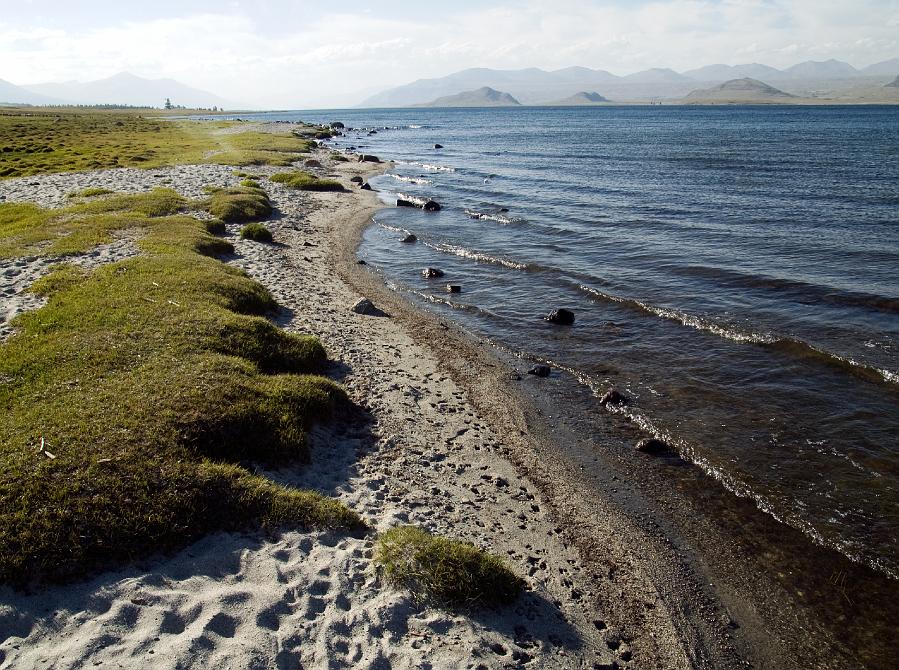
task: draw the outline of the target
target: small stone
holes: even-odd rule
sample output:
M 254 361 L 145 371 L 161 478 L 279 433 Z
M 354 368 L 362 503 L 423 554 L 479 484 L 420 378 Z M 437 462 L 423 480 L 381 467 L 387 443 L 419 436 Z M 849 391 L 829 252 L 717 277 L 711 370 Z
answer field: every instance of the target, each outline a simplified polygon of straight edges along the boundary
M 442 149 L 443 147 L 444 146 L 438 143 L 436 144 L 434 144 L 434 149 Z
M 364 181 L 364 179 L 360 176 L 354 176 L 350 179 L 351 183 L 356 183 L 361 185 Z
M 562 308 L 554 310 L 543 319 L 549 322 L 559 325 L 573 325 L 575 320 L 575 316 L 573 312 L 567 309 Z
M 427 279 L 431 279 L 440 278 L 444 276 L 444 272 L 437 268 L 427 267 L 422 272 L 422 276 Z
M 551 371 L 550 367 L 546 365 L 539 364 L 532 367 L 527 373 L 539 377 L 544 378 L 549 376 Z
M 371 301 L 366 298 L 361 298 L 352 306 L 351 310 L 355 313 L 363 315 L 376 316 L 383 316 L 386 314 L 376 307 Z
M 605 393 L 600 400 L 600 405 L 604 406 L 611 405 L 616 406 L 628 404 L 629 400 L 625 395 L 614 389 L 612 389 Z
M 460 293 L 461 291 L 461 285 L 447 284 L 446 287 L 447 292 L 452 293 Z
M 369 183 L 365 181 L 360 187 L 361 191 L 362 190 L 372 191 L 373 189 Z
M 422 205 L 422 210 L 432 212 L 441 210 L 441 205 L 435 201 L 429 200 Z
M 417 237 L 413 234 L 410 233 L 400 240 L 402 241 L 400 242 L 409 244 L 417 242 Z
M 670 446 L 665 442 L 656 438 L 645 438 L 638 442 L 635 447 L 638 451 L 654 455 L 664 454 L 670 452 Z

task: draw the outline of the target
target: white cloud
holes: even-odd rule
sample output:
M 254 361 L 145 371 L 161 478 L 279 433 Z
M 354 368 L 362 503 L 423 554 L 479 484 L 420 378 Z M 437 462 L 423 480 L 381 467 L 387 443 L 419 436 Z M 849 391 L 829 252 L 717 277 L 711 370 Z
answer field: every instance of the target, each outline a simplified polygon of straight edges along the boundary
M 841 58 L 859 66 L 899 55 L 899 4 L 894 0 L 856 0 L 852 3 L 815 0 L 669 0 L 630 4 L 593 2 L 586 0 L 508 0 L 473 10 L 439 14 L 427 21 L 365 13 L 326 16 L 271 35 L 247 13 L 212 13 L 117 24 L 78 32 L 32 26 L 0 25 L 0 77 L 18 83 L 99 78 L 125 69 L 149 77 L 173 77 L 232 99 L 272 108 L 355 104 L 370 92 L 421 77 L 439 76 L 467 67 L 515 68 L 532 66 L 555 68 L 578 64 L 623 73 L 658 65 L 682 69 L 718 62 L 735 63 L 753 60 L 781 67 L 806 59 Z

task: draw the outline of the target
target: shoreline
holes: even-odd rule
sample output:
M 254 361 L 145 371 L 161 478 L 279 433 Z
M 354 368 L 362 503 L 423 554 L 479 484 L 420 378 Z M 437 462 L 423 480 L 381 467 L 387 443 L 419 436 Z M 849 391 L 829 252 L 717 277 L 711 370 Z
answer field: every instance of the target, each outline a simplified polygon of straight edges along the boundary
M 421 345 L 433 350 L 480 410 L 512 437 L 509 455 L 553 502 L 572 543 L 578 546 L 585 564 L 600 569 L 623 554 L 632 560 L 631 568 L 647 577 L 677 624 L 677 639 L 693 667 L 726 667 L 748 661 L 758 667 L 888 667 L 894 646 L 889 643 L 899 587 L 896 581 L 827 547 L 813 544 L 812 539 L 757 509 L 753 501 L 735 495 L 696 467 L 681 461 L 675 469 L 634 454 L 632 444 L 645 435 L 618 416 L 611 417 L 618 435 L 599 435 L 594 444 L 565 449 L 564 444 L 578 443 L 577 429 L 558 425 L 558 409 L 542 397 L 546 390 L 512 379 L 528 379 L 520 360 L 387 287 L 378 272 L 355 263 L 355 255 L 368 221 L 341 235 L 340 275 L 363 294 L 388 305 Z M 616 453 L 604 453 L 595 443 L 620 438 L 621 431 L 634 437 Z M 609 472 L 599 482 L 584 476 L 586 462 L 599 460 Z M 635 621 L 645 617 L 638 604 L 622 605 L 623 618 Z M 617 549 L 601 545 L 611 537 L 616 538 L 629 523 L 629 534 Z M 605 501 L 586 498 L 585 492 L 612 490 Z M 591 537 L 599 527 L 607 530 L 601 539 Z M 634 545 L 649 556 L 634 558 Z M 679 509 L 682 514 L 666 515 L 665 510 Z M 724 520 L 711 519 L 718 512 Z
M 407 597 L 382 584 L 370 562 L 372 540 L 288 531 L 267 539 L 256 533 L 212 535 L 180 552 L 76 584 L 26 596 L 0 589 L 0 622 L 9 623 L 21 650 L 0 639 L 0 664 L 48 655 L 59 668 L 96 659 L 138 662 L 156 667 L 174 666 L 154 638 L 170 645 L 169 652 L 199 662 L 245 666 L 251 655 L 306 666 L 377 667 L 380 658 L 400 667 L 415 667 L 413 659 L 445 668 L 447 663 L 478 658 L 489 668 L 516 661 L 525 667 L 633 667 L 650 668 L 850 667 L 861 663 L 801 608 L 781 606 L 795 599 L 751 563 L 739 563 L 742 547 L 720 544 L 725 536 L 698 516 L 685 526 L 673 523 L 665 510 L 684 503 L 663 466 L 611 448 L 608 454 L 580 441 L 576 426 L 559 425 L 545 389 L 512 379 L 516 360 L 386 287 L 380 275 L 356 263 L 356 251 L 373 213 L 385 205 L 347 183 L 351 175 L 371 176 L 389 166 L 331 162 L 324 147 L 315 156 L 352 191 L 333 194 L 300 193 L 264 180 L 279 212 L 265 223 L 276 233 L 276 246 L 236 240 L 236 226 L 229 226 L 228 239 L 239 247 L 228 262 L 244 269 L 271 290 L 283 308 L 274 321 L 287 329 L 319 335 L 335 364 L 330 376 L 340 381 L 363 412 L 344 427 L 338 422 L 314 428 L 311 439 L 312 465 L 266 473 L 275 481 L 335 494 L 382 530 L 399 523 L 419 523 L 505 555 L 534 589 L 507 611 L 472 617 L 416 607 Z M 100 172 L 120 188 L 152 184 L 157 172 L 176 179 L 173 187 L 199 193 L 202 180 L 236 181 L 229 166 L 175 166 L 135 172 L 140 180 L 123 179 L 123 169 Z M 94 172 L 27 177 L 51 203 L 74 185 L 94 184 Z M 348 308 L 360 293 L 391 314 L 389 319 L 353 315 Z M 602 481 L 587 479 L 583 463 L 600 458 L 605 466 Z M 321 593 L 301 597 L 302 586 L 327 581 Z M 281 168 L 245 168 L 268 177 Z M 182 624 L 165 628 L 173 611 Z M 721 557 L 701 544 L 710 540 Z

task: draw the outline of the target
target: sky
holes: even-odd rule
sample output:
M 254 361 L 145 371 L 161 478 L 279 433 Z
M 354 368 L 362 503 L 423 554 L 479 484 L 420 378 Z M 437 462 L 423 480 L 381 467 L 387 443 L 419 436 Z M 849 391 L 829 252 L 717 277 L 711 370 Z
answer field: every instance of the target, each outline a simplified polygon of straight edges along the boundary
M 99 79 L 124 71 L 148 78 L 170 77 L 242 104 L 262 108 L 314 108 L 351 106 L 384 89 L 421 78 L 438 77 L 469 67 L 557 69 L 577 65 L 626 74 L 652 67 L 670 67 L 679 71 L 710 64 L 758 62 L 783 68 L 805 60 L 841 59 L 860 67 L 899 56 L 899 0 L 537 0 L 367 1 L 309 2 L 293 0 L 143 0 L 139 2 L 80 0 L 0 0 L 0 78 L 19 85 L 58 81 Z

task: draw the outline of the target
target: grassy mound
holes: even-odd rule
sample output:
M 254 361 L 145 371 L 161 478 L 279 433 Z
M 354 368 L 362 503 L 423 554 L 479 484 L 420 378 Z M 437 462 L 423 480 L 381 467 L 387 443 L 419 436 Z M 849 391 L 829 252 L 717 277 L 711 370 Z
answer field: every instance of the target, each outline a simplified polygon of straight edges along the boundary
M 272 212 L 272 205 L 266 193 L 258 184 L 252 185 L 246 185 L 250 180 L 245 180 L 243 186 L 228 188 L 214 189 L 205 203 L 205 209 L 211 214 L 224 222 L 237 223 L 267 218 Z
M 343 528 L 360 528 L 361 519 L 345 506 L 317 494 L 288 489 L 252 473 L 242 465 L 248 462 L 276 463 L 308 457 L 305 434 L 310 423 L 326 415 L 346 397 L 338 386 L 312 373 L 326 362 L 325 352 L 316 338 L 285 333 L 260 316 L 277 307 L 270 293 L 244 273 L 209 256 L 231 246 L 209 234 L 203 222 L 176 212 L 186 203 L 170 191 L 129 196 L 121 195 L 80 205 L 68 215 L 12 204 L 0 204 L 0 246 L 9 254 L 38 239 L 82 247 L 118 228 L 137 227 L 145 232 L 139 244 L 147 254 L 89 272 L 64 263 L 31 287 L 50 298 L 46 307 L 18 316 L 16 334 L 0 347 L 0 545 L 0 581 L 20 585 L 35 578 L 60 579 L 76 577 L 113 563 L 175 548 L 212 531 L 290 525 Z
M 342 191 L 343 187 L 340 183 L 334 180 L 322 179 L 310 173 L 303 171 L 295 171 L 275 174 L 270 179 L 275 182 L 284 184 L 290 187 L 301 190 L 312 191 Z
M 67 197 L 74 198 L 79 198 L 77 197 L 85 198 L 94 197 L 114 193 L 110 190 L 102 187 L 90 187 L 69 193 Z
M 257 223 L 253 223 L 245 226 L 241 229 L 240 234 L 241 238 L 248 239 L 253 241 L 270 243 L 273 239 L 272 234 L 264 225 Z
M 375 559 L 383 568 L 388 580 L 410 590 L 415 598 L 456 606 L 511 602 L 517 597 L 523 586 L 522 580 L 509 570 L 500 558 L 486 553 L 468 543 L 434 536 L 419 528 L 410 526 L 392 528 L 380 537 L 377 544 Z

